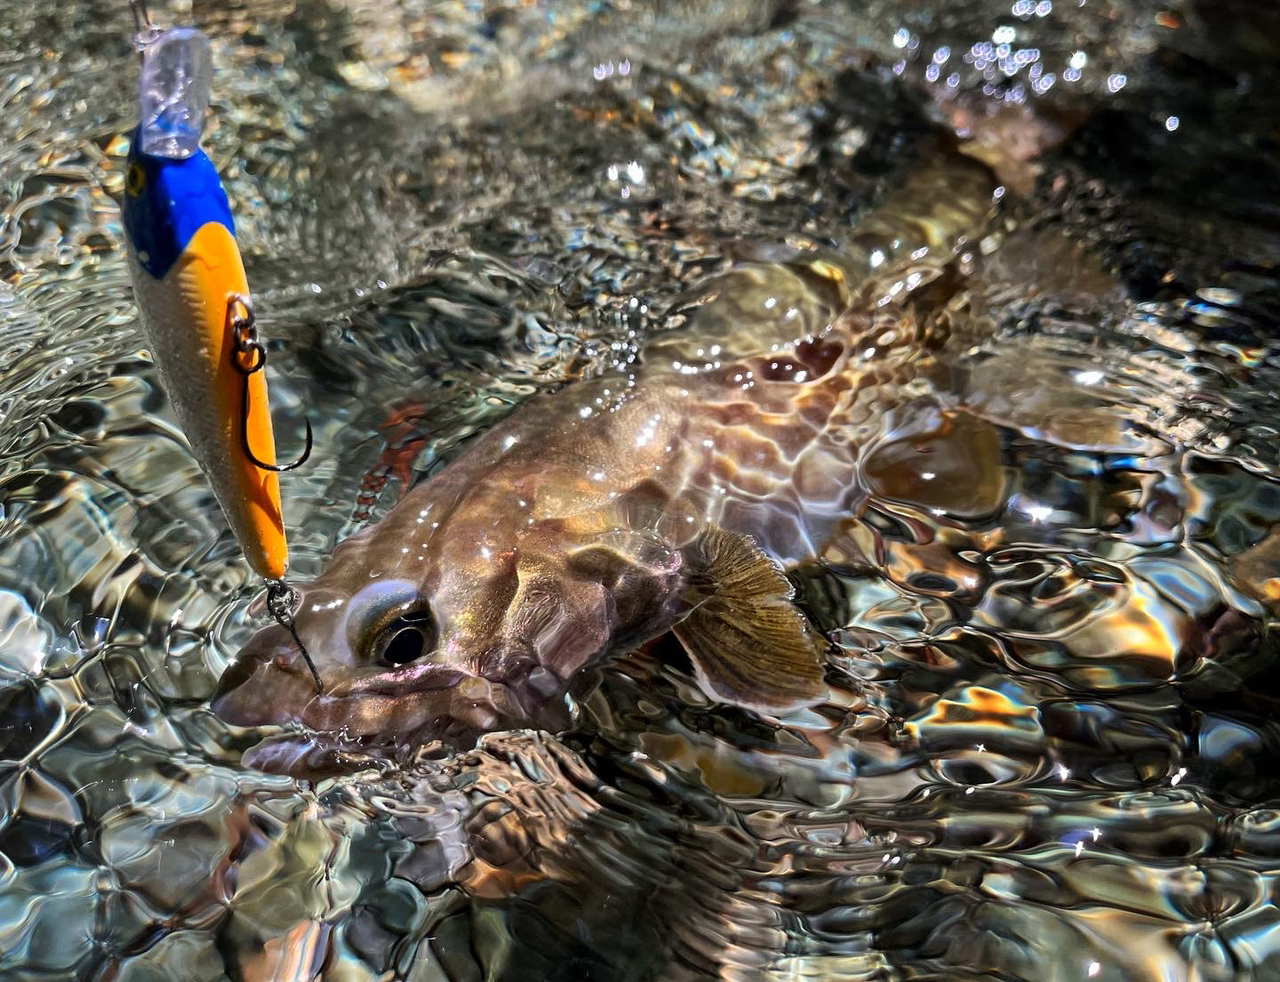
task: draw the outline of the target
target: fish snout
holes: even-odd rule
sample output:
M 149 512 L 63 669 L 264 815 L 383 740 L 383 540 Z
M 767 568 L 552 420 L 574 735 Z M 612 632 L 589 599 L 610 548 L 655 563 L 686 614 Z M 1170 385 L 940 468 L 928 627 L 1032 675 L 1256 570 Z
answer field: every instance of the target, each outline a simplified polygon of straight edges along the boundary
M 281 724 L 297 718 L 303 709 L 317 695 L 315 679 L 308 668 L 294 639 L 283 627 L 272 625 L 261 630 L 250 639 L 223 673 L 211 704 L 214 713 L 226 722 L 239 726 Z

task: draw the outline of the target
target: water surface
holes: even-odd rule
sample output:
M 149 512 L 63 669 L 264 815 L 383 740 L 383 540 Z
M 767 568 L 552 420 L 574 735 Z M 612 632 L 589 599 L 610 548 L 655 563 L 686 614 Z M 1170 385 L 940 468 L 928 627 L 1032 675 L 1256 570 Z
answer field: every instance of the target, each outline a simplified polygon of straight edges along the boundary
M 807 612 L 834 640 L 828 704 L 781 722 L 707 702 L 683 661 L 659 648 L 617 658 L 579 702 L 567 733 L 493 733 L 474 749 L 423 746 L 407 766 L 376 761 L 319 784 L 266 775 L 240 763 L 260 734 L 228 728 L 207 708 L 221 671 L 260 620 L 259 593 L 173 420 L 143 344 L 125 268 L 119 207 L 135 77 L 126 6 L 67 1 L 0 13 L 0 968 L 12 980 L 504 979 L 1257 980 L 1280 978 L 1280 791 L 1276 613 L 1280 598 L 1280 406 L 1277 19 L 1254 4 L 732 2 L 453 4 L 243 0 L 154 10 L 158 21 L 189 15 L 212 36 L 218 70 L 208 146 L 228 185 L 270 355 L 282 453 L 290 454 L 309 415 L 318 439 L 312 463 L 282 480 L 297 575 L 314 575 L 338 543 L 531 394 L 602 372 L 661 328 L 668 303 L 751 244 L 867 252 L 865 216 L 928 164 L 939 133 L 1006 105 L 1014 141 L 1037 118 L 1075 132 L 1036 169 L 1010 171 L 982 294 L 991 330 L 955 370 L 995 419 L 1006 486 L 998 513 L 968 520 L 912 502 L 868 509 L 849 534 L 878 548 L 874 570 L 833 551 L 794 573 Z M 1009 145 L 967 148 L 1000 164 Z

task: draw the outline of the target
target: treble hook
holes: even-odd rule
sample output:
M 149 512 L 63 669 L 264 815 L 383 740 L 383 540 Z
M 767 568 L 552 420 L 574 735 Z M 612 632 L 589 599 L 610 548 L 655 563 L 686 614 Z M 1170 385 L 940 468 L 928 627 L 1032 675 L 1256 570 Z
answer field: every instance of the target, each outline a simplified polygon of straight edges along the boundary
M 323 685 L 319 674 L 305 646 L 301 640 L 296 629 L 294 614 L 300 600 L 299 593 L 282 580 L 276 579 L 267 579 L 267 607 L 271 615 L 279 625 L 288 631 L 297 645 L 315 681 L 318 693 L 323 693 Z
M 266 367 L 266 350 L 258 339 L 253 309 L 248 299 L 240 294 L 232 294 L 228 301 L 227 314 L 229 325 L 234 333 L 232 364 L 244 377 L 242 408 L 242 436 L 243 450 L 250 461 L 260 469 L 276 472 L 286 472 L 301 466 L 310 457 L 313 447 L 313 434 L 309 419 L 303 417 L 306 429 L 304 450 L 299 458 L 288 464 L 269 464 L 260 460 L 253 451 L 249 441 L 248 424 L 250 409 L 250 376 Z M 247 363 L 242 359 L 248 355 Z

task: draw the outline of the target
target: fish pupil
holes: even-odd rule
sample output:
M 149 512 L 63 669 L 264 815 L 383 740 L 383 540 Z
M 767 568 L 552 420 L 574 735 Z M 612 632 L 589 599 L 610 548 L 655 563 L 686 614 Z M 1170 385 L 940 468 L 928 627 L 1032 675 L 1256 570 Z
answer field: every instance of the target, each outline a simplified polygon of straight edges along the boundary
M 392 665 L 403 665 L 414 661 L 423 655 L 425 644 L 425 639 L 421 630 L 417 627 L 405 626 L 392 635 L 386 645 L 382 655 L 383 660 Z
M 407 611 L 387 625 L 380 633 L 374 649 L 377 659 L 385 665 L 400 666 L 414 661 L 435 648 L 438 640 L 436 625 L 429 608 L 423 607 Z

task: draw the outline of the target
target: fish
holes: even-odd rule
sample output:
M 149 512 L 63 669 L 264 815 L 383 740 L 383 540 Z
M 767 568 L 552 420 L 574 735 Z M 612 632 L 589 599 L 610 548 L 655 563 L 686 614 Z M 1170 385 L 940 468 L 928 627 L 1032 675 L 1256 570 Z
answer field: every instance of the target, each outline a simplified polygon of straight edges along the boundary
M 976 508 L 998 508 L 999 442 L 979 431 L 975 440 L 940 439 L 924 465 L 892 450 L 906 440 L 977 432 L 955 413 L 933 404 L 919 383 L 937 362 L 928 354 L 952 334 L 943 317 L 917 317 L 915 309 L 943 310 L 960 288 L 962 245 L 991 221 L 995 178 L 986 166 L 953 154 L 937 160 L 890 195 L 863 225 L 849 256 L 768 247 L 694 287 L 668 311 L 669 328 L 653 334 L 634 364 L 529 401 L 401 499 L 381 521 L 342 542 L 318 579 L 298 586 L 297 640 L 276 624 L 251 637 L 222 675 L 211 708 L 234 726 L 298 726 L 348 746 L 387 747 L 436 738 L 460 743 L 502 726 L 559 726 L 574 681 L 608 656 L 670 633 L 687 653 L 698 682 L 711 698 L 773 714 L 799 711 L 824 699 L 827 643 L 797 607 L 786 569 L 819 555 L 870 493 L 919 484 L 922 465 L 933 470 L 936 500 L 982 498 Z M 322 691 L 298 658 L 298 640 L 314 655 Z M 258 767 L 288 770 L 299 761 L 259 758 Z M 867 452 L 881 443 L 889 449 L 871 461 Z M 946 261 L 910 259 L 926 251 Z
M 211 69 L 207 39 L 196 30 L 179 28 L 143 38 L 142 122 L 134 132 L 127 160 L 122 210 L 128 265 L 142 325 L 162 385 L 180 425 L 251 568 L 269 580 L 283 579 L 289 561 L 265 371 L 265 353 L 253 332 L 251 298 L 229 201 L 215 165 L 197 144 Z

